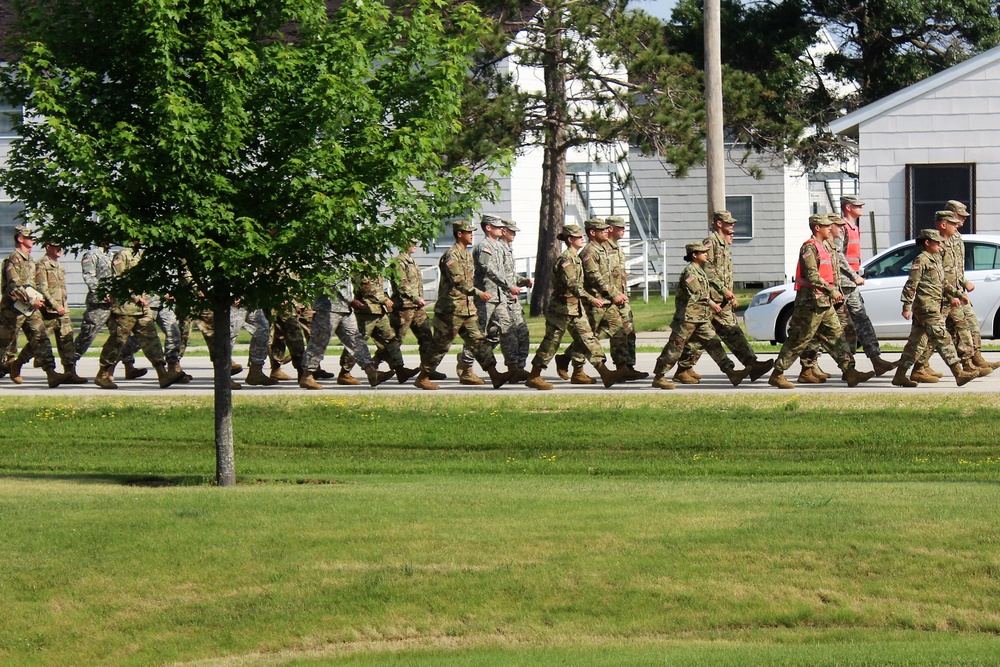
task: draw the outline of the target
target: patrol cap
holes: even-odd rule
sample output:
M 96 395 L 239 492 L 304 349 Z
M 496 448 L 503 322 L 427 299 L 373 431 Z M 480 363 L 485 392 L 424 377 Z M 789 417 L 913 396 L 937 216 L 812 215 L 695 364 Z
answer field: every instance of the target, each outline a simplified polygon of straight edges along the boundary
M 508 219 L 502 219 L 503 226 L 507 229 L 513 232 L 519 232 L 520 230 L 515 221 Z
M 705 243 L 701 242 L 687 244 L 685 247 L 685 253 L 684 261 L 692 261 L 693 253 L 698 252 L 708 252 L 709 248 Z
M 942 221 L 957 225 L 961 224 L 961 220 L 950 210 L 935 211 L 935 222 Z
M 735 224 L 737 221 L 728 210 L 716 210 L 713 214 L 713 221 L 717 221 L 722 222 L 728 224 Z
M 625 228 L 627 224 L 623 217 L 619 216 L 610 216 L 605 219 L 605 221 L 608 225 L 612 227 Z
M 818 226 L 827 227 L 833 224 L 833 221 L 828 213 L 816 213 L 809 216 L 809 227 Z
M 601 230 L 609 228 L 610 225 L 603 219 L 599 218 L 592 218 L 585 221 L 584 225 L 585 225 L 586 230 Z
M 841 205 L 865 206 L 865 202 L 856 196 L 850 195 L 845 195 L 841 197 Z
M 34 239 L 33 230 L 29 227 L 25 225 L 19 225 L 14 228 L 14 235 L 15 239 L 18 237 L 29 239 Z
M 917 237 L 918 240 L 929 240 L 939 242 L 943 242 L 944 240 L 940 233 L 936 230 L 932 229 L 924 229 L 920 231 Z
M 453 232 L 474 232 L 475 228 L 470 221 L 466 220 L 457 220 L 452 223 L 452 228 Z
M 829 219 L 833 225 L 838 225 L 842 226 L 846 224 L 843 218 L 837 213 L 833 212 L 826 214 Z
M 579 225 L 573 224 L 567 224 L 562 227 L 557 237 L 559 240 L 564 241 L 572 237 L 581 238 L 585 236 L 583 229 Z
M 497 228 L 502 228 L 505 226 L 503 220 L 497 216 L 489 215 L 483 215 L 481 218 L 481 225 L 485 227 L 487 225 Z
M 951 211 L 961 216 L 965 217 L 969 217 L 969 213 L 966 205 L 959 201 L 955 200 L 949 200 L 946 204 L 946 209 Z

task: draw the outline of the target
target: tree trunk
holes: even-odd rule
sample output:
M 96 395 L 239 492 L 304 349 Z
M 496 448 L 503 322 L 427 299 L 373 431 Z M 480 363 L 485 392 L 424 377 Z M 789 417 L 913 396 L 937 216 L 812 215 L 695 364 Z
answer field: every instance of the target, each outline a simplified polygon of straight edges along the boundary
M 551 30 L 546 26 L 546 51 L 543 61 L 546 101 L 546 123 L 544 137 L 539 234 L 530 311 L 533 316 L 543 315 L 551 298 L 551 285 L 552 269 L 559 254 L 559 243 L 556 237 L 565 221 L 566 156 L 565 136 L 567 108 L 566 77 L 562 68 L 560 44 L 562 33 L 561 28 L 555 27 Z
M 232 346 L 230 333 L 231 323 L 229 303 L 223 305 L 216 304 L 213 315 L 214 335 L 213 366 L 214 376 L 215 422 L 215 438 L 217 477 L 217 484 L 221 487 L 236 485 L 232 420 L 232 399 L 231 380 Z

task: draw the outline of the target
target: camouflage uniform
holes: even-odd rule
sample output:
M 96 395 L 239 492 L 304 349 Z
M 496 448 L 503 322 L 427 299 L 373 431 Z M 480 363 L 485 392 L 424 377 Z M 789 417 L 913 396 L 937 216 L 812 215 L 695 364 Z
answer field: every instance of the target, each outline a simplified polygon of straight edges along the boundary
M 75 339 L 75 347 L 77 359 L 81 358 L 88 350 L 97 336 L 106 325 L 111 311 L 111 301 L 101 296 L 101 283 L 112 277 L 112 258 L 110 253 L 101 247 L 94 247 L 83 254 L 81 262 L 82 277 L 88 289 L 86 300 L 86 307 L 79 332 Z M 121 360 L 127 365 L 134 364 L 134 353 L 140 349 L 135 338 L 130 338 L 121 354 Z
M 963 362 L 971 360 L 977 350 L 973 333 L 966 315 L 965 304 L 953 306 L 950 301 L 950 297 L 946 297 L 939 306 L 939 310 L 958 356 Z M 941 266 L 944 283 L 954 288 L 960 299 L 964 294 L 964 286 L 966 282 L 964 271 L 964 244 L 957 232 L 941 242 L 940 251 L 935 259 Z M 914 354 L 916 366 L 922 366 L 928 362 L 936 348 L 929 336 L 917 342 Z M 976 316 L 973 311 L 973 321 Z
M 17 248 L 3 263 L 2 286 L 2 297 L 0 297 L 0 350 L 6 350 L 12 341 L 16 339 L 18 327 L 24 332 L 28 340 L 28 347 L 49 375 L 54 372 L 55 362 L 42 315 L 36 308 L 23 317 L 15 306 L 15 301 L 28 304 L 28 298 L 25 292 L 26 288 L 36 289 L 36 269 L 30 255 Z
M 244 307 L 234 306 L 231 310 L 231 341 L 234 345 L 241 329 L 245 329 L 252 335 L 248 353 L 248 361 L 251 366 L 258 365 L 262 366 L 267 361 L 270 338 L 270 324 L 263 310 L 257 309 L 251 312 Z
M 401 250 L 395 259 L 397 271 L 390 280 L 393 308 L 389 315 L 390 323 L 395 331 L 397 339 L 401 342 L 405 339 L 406 333 L 411 330 L 417 339 L 421 357 L 429 353 L 433 340 L 433 330 L 423 304 L 424 298 L 423 279 L 420 269 L 409 253 Z
M 380 360 L 385 360 L 393 370 L 405 367 L 400 347 L 400 342 L 389 320 L 389 298 L 385 292 L 382 279 L 378 278 L 361 278 L 354 283 L 354 299 L 362 304 L 362 308 L 355 308 L 354 312 L 362 337 L 366 340 L 370 338 L 375 342 L 377 348 L 376 357 Z M 341 357 L 341 368 L 348 371 L 354 367 L 354 360 L 346 348 Z
M 305 353 L 307 336 L 312 317 L 312 309 L 297 303 L 289 302 L 278 308 L 272 309 L 271 314 L 272 331 L 268 353 L 271 361 L 272 376 L 278 375 L 287 348 L 293 366 L 297 371 L 301 369 Z
M 155 328 L 153 314 L 150 308 L 142 303 L 137 296 L 125 301 L 113 300 L 108 320 L 109 336 L 101 351 L 100 364 L 102 368 L 112 369 L 117 364 L 130 335 L 134 335 L 145 355 L 154 366 L 161 370 L 165 365 L 165 359 L 161 343 Z M 141 258 L 141 251 L 136 251 L 131 248 L 124 248 L 116 254 L 112 262 L 112 274 L 118 276 L 135 266 Z
M 492 349 L 478 325 L 478 310 L 475 302 L 481 293 L 474 285 L 474 270 L 472 257 L 460 243 L 456 243 L 438 260 L 441 275 L 433 325 L 433 342 L 427 356 L 421 358 L 421 369 L 428 374 L 434 371 L 447 353 L 456 336 L 460 336 L 474 357 L 486 371 L 495 368 L 496 360 Z
M 943 259 L 924 250 L 913 262 L 908 279 L 902 291 L 901 300 L 906 305 L 912 304 L 913 311 L 911 331 L 900 360 L 899 368 L 902 374 L 916 362 L 921 346 L 936 350 L 950 367 L 961 363 L 945 324 L 945 319 L 942 313 L 942 303 L 961 296 L 961 292 L 946 279 Z
M 612 349 L 622 350 L 628 348 L 627 335 L 621 312 L 612 300 L 622 293 L 612 273 L 613 261 L 611 257 L 611 249 L 607 242 L 598 242 L 591 239 L 578 254 L 584 270 L 584 289 L 591 295 L 604 301 L 604 305 L 599 307 L 594 306 L 592 301 L 585 301 L 584 306 L 595 336 L 599 339 L 606 335 L 610 338 Z M 586 349 L 575 339 L 568 351 L 575 367 L 581 367 L 587 358 Z M 616 363 L 619 368 L 624 368 L 628 361 L 620 356 Z
M 636 336 L 634 324 L 634 317 L 628 301 L 620 305 L 612 305 L 618 310 L 624 330 L 624 339 L 620 337 L 611 338 L 610 345 L 611 357 L 617 368 L 627 367 L 632 368 L 636 363 Z M 618 244 L 613 240 L 609 240 L 607 244 L 610 264 L 610 279 L 613 287 L 621 294 L 627 294 L 627 267 L 624 253 Z
M 328 292 L 317 298 L 313 306 L 314 312 L 310 327 L 310 333 L 303 360 L 303 371 L 311 375 L 317 370 L 324 356 L 334 332 L 345 348 L 356 362 L 365 368 L 373 364 L 368 348 L 359 330 L 356 318 L 351 309 L 350 303 L 352 288 L 349 280 L 340 284 L 332 286 Z
M 72 319 L 68 311 L 66 288 L 66 275 L 64 267 L 57 261 L 47 256 L 36 263 L 36 288 L 43 294 L 45 305 L 41 311 L 47 332 L 55 334 L 60 360 L 67 371 L 73 367 L 77 360 L 76 349 L 74 343 Z M 66 309 L 63 315 L 58 314 L 58 309 Z
M 857 276 L 850 267 L 840 250 L 830 239 L 822 243 L 831 256 L 834 267 L 834 274 L 837 279 L 839 288 L 850 279 L 852 285 L 857 285 L 848 277 L 852 274 Z M 848 313 L 845 300 L 833 305 L 850 352 L 853 356 L 857 343 L 856 333 L 851 319 Z M 813 340 L 800 357 L 800 364 L 803 370 L 810 369 L 816 370 L 818 360 L 821 353 L 821 346 L 818 340 Z
M 856 350 L 857 341 L 861 343 L 866 356 L 873 359 L 880 356 L 881 352 L 879 342 L 865 308 L 863 300 L 856 283 L 838 279 L 839 283 L 843 286 L 841 291 L 844 296 L 845 306 L 853 325 L 857 340 L 853 342 L 849 340 L 847 344 L 852 345 L 851 351 Z M 835 245 L 844 254 L 847 241 L 846 236 L 834 240 Z M 845 234 L 848 226 L 855 231 L 859 230 L 855 225 L 845 219 Z
M 728 374 L 736 368 L 722 346 L 722 341 L 712 325 L 713 302 L 712 289 L 708 275 L 701 266 L 692 261 L 686 266 L 681 275 L 675 296 L 675 313 L 671 325 L 671 335 L 656 361 L 654 375 L 660 377 L 667 373 L 681 357 L 690 340 L 707 350 L 720 369 Z
M 509 294 L 509 288 L 507 297 L 503 302 L 508 311 L 511 324 L 509 330 L 501 336 L 501 349 L 507 365 L 520 369 L 526 366 L 530 350 L 530 334 L 524 315 L 523 307 L 518 296 Z M 504 240 L 501 244 L 503 252 L 503 274 L 509 285 L 515 285 L 519 287 L 527 287 L 529 283 L 528 279 L 518 276 L 511 245 Z M 504 222 L 509 227 L 513 223 L 509 221 Z

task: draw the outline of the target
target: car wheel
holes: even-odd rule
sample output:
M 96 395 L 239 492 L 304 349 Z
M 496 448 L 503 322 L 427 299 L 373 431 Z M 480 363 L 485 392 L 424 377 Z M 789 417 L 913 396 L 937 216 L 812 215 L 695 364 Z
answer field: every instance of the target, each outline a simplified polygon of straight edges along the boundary
M 1000 338 L 1000 310 L 996 313 L 993 324 L 993 328 L 989 338 L 996 339 Z
M 791 304 L 782 310 L 777 319 L 775 334 L 775 343 L 782 344 L 787 340 L 787 336 L 789 324 L 793 310 Z

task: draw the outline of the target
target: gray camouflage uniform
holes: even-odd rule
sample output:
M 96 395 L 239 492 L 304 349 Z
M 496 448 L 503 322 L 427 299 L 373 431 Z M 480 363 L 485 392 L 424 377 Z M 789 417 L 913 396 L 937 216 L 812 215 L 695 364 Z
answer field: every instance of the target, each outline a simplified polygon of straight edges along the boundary
M 352 298 L 353 288 L 348 278 L 337 285 L 332 285 L 326 293 L 317 298 L 313 305 L 314 314 L 311 322 L 309 339 L 306 347 L 303 364 L 303 371 L 310 374 L 314 373 L 320 365 L 334 332 L 351 356 L 363 369 L 373 363 L 369 350 L 358 327 L 357 321 L 350 304 Z

